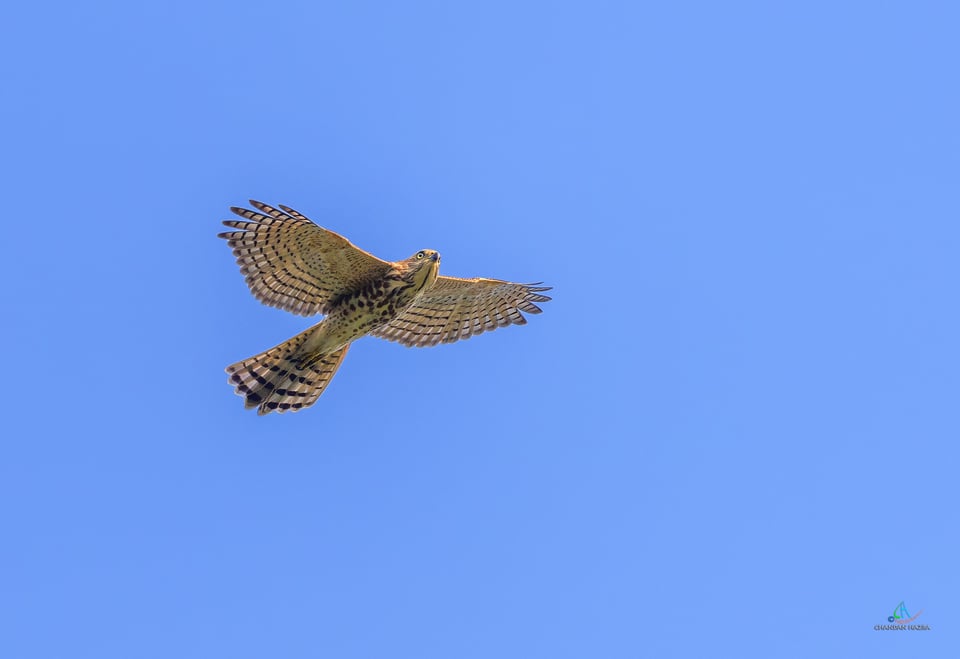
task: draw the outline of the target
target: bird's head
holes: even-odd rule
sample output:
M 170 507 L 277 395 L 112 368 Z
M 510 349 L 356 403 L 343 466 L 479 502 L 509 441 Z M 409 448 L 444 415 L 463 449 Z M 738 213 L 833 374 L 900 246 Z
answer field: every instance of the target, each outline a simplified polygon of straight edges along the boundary
M 430 287 L 435 281 L 438 275 L 440 259 L 440 254 L 434 250 L 420 250 L 408 259 L 406 261 L 408 275 L 417 290 L 421 290 Z

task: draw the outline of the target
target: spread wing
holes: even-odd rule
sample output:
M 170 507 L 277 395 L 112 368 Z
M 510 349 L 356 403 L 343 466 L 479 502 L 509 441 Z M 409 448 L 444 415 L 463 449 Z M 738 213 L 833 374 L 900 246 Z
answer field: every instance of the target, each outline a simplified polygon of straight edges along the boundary
M 539 294 L 550 289 L 536 284 L 521 284 L 485 278 L 464 279 L 441 276 L 431 288 L 425 291 L 408 307 L 394 319 L 369 334 L 418 348 L 442 343 L 450 343 L 501 327 L 513 324 L 522 325 L 528 322 L 520 312 L 538 314 L 542 311 L 534 302 L 546 302 L 552 298 Z
M 231 247 L 251 292 L 263 303 L 305 316 L 328 312 L 328 303 L 345 293 L 358 289 L 368 282 L 384 276 L 390 268 L 389 264 L 354 246 L 345 238 L 317 225 L 295 210 L 281 205 L 279 210 L 251 199 L 250 204 L 262 213 L 231 206 L 231 211 L 246 220 L 227 220 L 222 223 L 234 230 L 219 234 Z

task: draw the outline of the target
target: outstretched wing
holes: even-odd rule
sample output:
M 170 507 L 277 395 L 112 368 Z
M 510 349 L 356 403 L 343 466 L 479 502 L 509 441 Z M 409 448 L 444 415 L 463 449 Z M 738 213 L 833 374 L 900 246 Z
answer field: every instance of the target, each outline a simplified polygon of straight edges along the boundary
M 521 284 L 485 278 L 464 279 L 441 276 L 431 288 L 425 291 L 408 307 L 394 319 L 369 334 L 414 347 L 432 346 L 441 342 L 449 343 L 511 324 L 524 325 L 527 321 L 520 312 L 538 314 L 542 311 L 534 302 L 546 302 L 552 298 L 539 294 L 550 289 L 536 284 Z
M 368 282 L 384 276 L 390 268 L 389 264 L 356 247 L 345 238 L 317 225 L 295 210 L 281 205 L 279 210 L 251 199 L 250 204 L 263 213 L 236 207 L 229 209 L 247 221 L 227 220 L 222 223 L 235 230 L 218 234 L 228 241 L 251 291 L 261 302 L 304 316 L 328 312 L 328 303 L 345 293 L 358 289 Z

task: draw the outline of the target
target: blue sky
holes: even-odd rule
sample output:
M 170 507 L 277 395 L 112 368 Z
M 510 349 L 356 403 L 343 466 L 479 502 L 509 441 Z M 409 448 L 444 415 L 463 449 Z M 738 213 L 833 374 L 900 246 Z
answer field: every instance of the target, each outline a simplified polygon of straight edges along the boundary
M 0 464 L 0 655 L 11 658 L 508 657 L 954 657 L 958 643 L 958 279 L 960 161 L 957 8 L 948 2 L 762 3 L 164 3 L 23 4 L 8 9 L 2 50 L 5 219 L 5 427 Z M 292 206 L 382 258 L 400 259 L 423 247 L 441 251 L 444 274 L 548 282 L 555 298 L 529 323 L 452 345 L 417 351 L 370 338 L 358 341 L 317 406 L 295 415 L 257 417 L 232 393 L 222 368 L 304 330 L 311 321 L 260 305 L 249 293 L 218 230 L 229 208 L 252 198 Z M 930 632 L 874 632 L 902 600 Z

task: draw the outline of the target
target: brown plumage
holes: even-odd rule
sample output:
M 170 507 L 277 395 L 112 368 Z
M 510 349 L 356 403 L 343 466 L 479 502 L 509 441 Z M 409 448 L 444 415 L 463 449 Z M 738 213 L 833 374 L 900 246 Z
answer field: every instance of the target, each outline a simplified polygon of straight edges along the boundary
M 324 320 L 274 348 L 227 367 L 229 378 L 248 408 L 257 407 L 259 413 L 294 411 L 313 405 L 333 377 L 352 341 L 367 334 L 418 347 L 448 343 L 508 325 L 527 323 L 521 312 L 541 313 L 535 303 L 551 300 L 541 293 L 550 289 L 536 284 L 527 285 L 483 278 L 465 279 L 438 276 L 440 257 L 436 251 L 423 249 L 404 261 L 386 262 L 352 245 L 346 238 L 320 227 L 286 205 L 277 209 L 251 199 L 250 204 L 261 212 L 234 207 L 230 210 L 244 219 L 223 221 L 233 230 L 219 234 L 231 247 L 252 294 L 264 303 L 304 316 L 325 314 Z

